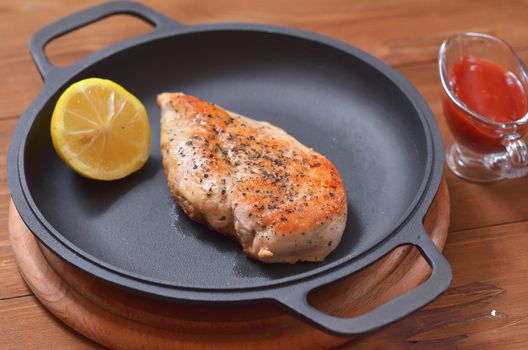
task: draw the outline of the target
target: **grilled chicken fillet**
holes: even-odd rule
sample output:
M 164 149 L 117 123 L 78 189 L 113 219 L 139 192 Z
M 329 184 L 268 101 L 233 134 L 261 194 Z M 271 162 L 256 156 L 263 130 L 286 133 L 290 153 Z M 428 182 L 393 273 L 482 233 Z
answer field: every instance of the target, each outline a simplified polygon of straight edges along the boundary
M 238 115 L 213 104 L 179 93 L 161 93 L 157 100 L 161 110 L 161 150 L 163 158 L 163 165 L 169 188 L 176 201 L 191 219 L 206 224 L 212 229 L 237 239 L 248 256 L 261 261 L 271 263 L 279 262 L 322 261 L 339 243 L 345 227 L 347 211 L 346 193 L 340 176 L 336 168 L 328 159 L 302 144 L 278 127 Z

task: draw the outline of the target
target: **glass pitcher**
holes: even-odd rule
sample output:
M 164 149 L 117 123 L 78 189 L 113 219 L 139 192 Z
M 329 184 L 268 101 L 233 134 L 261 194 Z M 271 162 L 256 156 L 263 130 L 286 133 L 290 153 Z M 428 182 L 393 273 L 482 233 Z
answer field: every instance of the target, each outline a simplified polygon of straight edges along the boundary
M 463 33 L 449 37 L 443 42 L 439 51 L 439 70 L 442 87 L 442 103 L 445 119 L 455 141 L 447 148 L 446 160 L 450 169 L 458 176 L 471 181 L 484 182 L 521 177 L 528 174 L 528 149 L 523 137 L 527 130 L 528 118 L 528 81 L 525 68 L 520 59 L 509 45 L 501 39 L 486 34 L 474 33 Z M 475 79 L 463 85 L 462 79 Z M 464 94 L 470 97 L 463 101 Z M 496 80 L 501 76 L 505 81 Z M 509 111 L 501 116 L 501 111 Z

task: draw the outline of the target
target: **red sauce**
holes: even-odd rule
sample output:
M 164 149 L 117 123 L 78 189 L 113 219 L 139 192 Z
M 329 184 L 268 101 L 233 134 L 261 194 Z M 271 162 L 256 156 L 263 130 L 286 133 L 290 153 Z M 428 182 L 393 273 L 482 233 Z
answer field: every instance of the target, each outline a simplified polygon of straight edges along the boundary
M 526 114 L 528 105 L 526 95 L 522 85 L 515 75 L 498 64 L 489 60 L 477 58 L 473 56 L 465 55 L 454 66 L 449 83 L 456 96 L 471 110 L 493 121 L 500 122 L 510 122 L 518 120 Z M 485 124 L 468 115 L 453 103 L 444 92 L 443 97 L 444 113 L 450 130 L 459 144 L 479 153 L 485 153 L 498 152 L 504 149 L 501 142 L 501 131 L 494 127 Z

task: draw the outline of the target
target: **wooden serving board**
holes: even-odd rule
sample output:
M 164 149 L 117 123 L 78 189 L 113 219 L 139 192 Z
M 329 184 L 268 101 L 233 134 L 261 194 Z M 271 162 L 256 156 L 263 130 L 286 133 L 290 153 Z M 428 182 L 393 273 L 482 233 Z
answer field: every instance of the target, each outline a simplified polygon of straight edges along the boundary
M 79 333 L 107 347 L 119 349 L 202 349 L 206 348 L 225 349 L 230 348 L 251 349 L 304 349 L 327 348 L 339 345 L 351 340 L 351 338 L 332 336 L 307 324 L 288 314 L 275 304 L 257 304 L 232 307 L 190 306 L 151 298 L 111 285 L 80 270 L 62 260 L 37 241 L 22 220 L 11 201 L 9 220 L 9 233 L 14 254 L 23 277 L 35 295 L 50 312 Z M 417 249 L 411 246 L 404 246 L 396 249 L 374 264 L 351 276 L 328 285 L 312 293 L 310 302 L 322 310 L 337 316 L 348 316 L 357 315 L 372 309 L 420 284 L 430 274 L 430 268 Z M 449 193 L 444 179 L 424 222 L 424 226 L 437 246 L 442 250 L 446 240 L 450 216 Z

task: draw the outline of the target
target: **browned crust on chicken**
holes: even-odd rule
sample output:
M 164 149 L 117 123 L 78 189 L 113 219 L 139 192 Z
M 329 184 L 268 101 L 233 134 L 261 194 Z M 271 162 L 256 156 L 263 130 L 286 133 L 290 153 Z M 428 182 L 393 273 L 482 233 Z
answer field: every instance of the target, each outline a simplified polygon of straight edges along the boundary
M 328 159 L 303 145 L 279 128 L 231 113 L 215 105 L 191 96 L 175 93 L 158 96 L 158 103 L 167 114 L 162 117 L 162 130 L 161 147 L 165 172 L 171 193 L 189 217 L 196 221 L 201 222 L 222 233 L 232 235 L 239 240 L 246 254 L 257 259 L 268 262 L 320 261 L 337 246 L 344 229 L 347 208 L 345 188 L 337 169 Z

